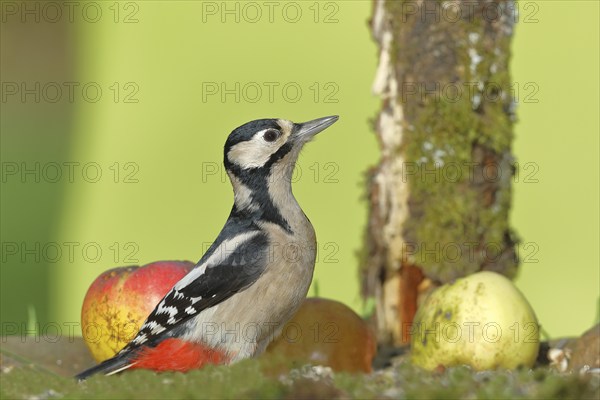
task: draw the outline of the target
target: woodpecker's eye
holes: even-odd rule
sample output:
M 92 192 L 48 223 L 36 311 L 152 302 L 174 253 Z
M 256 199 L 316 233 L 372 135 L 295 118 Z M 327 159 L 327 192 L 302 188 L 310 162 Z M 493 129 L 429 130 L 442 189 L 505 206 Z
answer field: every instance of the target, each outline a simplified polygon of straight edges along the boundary
M 273 129 L 269 129 L 264 133 L 263 137 L 266 142 L 273 142 L 279 137 L 279 133 L 277 130 Z

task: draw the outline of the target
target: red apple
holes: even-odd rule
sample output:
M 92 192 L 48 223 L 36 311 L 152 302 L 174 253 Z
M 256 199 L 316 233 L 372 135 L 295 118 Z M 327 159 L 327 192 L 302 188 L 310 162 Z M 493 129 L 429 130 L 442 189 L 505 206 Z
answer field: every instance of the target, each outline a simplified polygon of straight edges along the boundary
M 141 325 L 159 302 L 177 282 L 193 268 L 194 264 L 188 261 L 160 261 L 141 266 L 119 267 L 104 272 L 93 282 L 86 294 L 82 308 L 82 325 L 83 337 L 94 358 L 99 362 L 112 357 L 132 339 L 139 329 Z
M 351 309 L 342 303 L 332 300 L 320 298 L 307 298 L 295 316 L 284 326 L 281 336 L 268 346 L 266 355 L 274 364 L 274 372 L 297 367 L 307 364 L 329 366 L 335 371 L 360 372 L 370 372 L 373 359 L 376 353 L 376 338 L 367 323 Z

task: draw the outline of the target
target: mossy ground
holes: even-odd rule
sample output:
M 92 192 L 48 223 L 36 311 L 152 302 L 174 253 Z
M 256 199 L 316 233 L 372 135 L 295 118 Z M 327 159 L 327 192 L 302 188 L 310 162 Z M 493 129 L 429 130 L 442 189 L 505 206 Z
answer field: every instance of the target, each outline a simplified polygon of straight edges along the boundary
M 363 399 L 386 398 L 417 398 L 421 399 L 468 398 L 496 399 L 503 398 L 535 398 L 544 399 L 559 398 L 600 399 L 600 375 L 559 374 L 548 369 L 486 372 L 475 372 L 466 367 L 456 367 L 434 372 L 426 372 L 404 360 L 395 366 L 366 375 L 336 374 L 316 374 L 309 368 L 277 376 L 264 375 L 265 361 L 248 360 L 232 366 L 211 367 L 188 373 L 164 373 L 158 374 L 148 371 L 133 371 L 110 377 L 96 376 L 83 383 L 77 383 L 71 377 L 61 376 L 33 364 L 20 362 L 16 365 L 6 365 L 7 356 L 3 353 L 0 399 L 192 399 L 255 398 L 259 399 L 282 398 L 288 399 L 351 398 Z

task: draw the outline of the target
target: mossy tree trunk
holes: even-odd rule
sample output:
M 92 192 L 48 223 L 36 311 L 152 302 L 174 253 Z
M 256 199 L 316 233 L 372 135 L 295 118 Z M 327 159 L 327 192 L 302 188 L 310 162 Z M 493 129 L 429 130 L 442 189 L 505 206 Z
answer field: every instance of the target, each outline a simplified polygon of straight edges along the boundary
M 513 278 L 517 267 L 516 241 L 509 225 L 509 210 L 511 202 L 511 185 L 514 169 L 511 147 L 514 104 L 509 73 L 510 43 L 516 16 L 514 1 L 419 1 L 375 0 L 371 24 L 373 36 L 380 46 L 379 65 L 373 91 L 382 98 L 382 106 L 374 125 L 381 149 L 381 161 L 370 171 L 368 185 L 370 212 L 366 236 L 366 258 L 362 271 L 363 296 L 375 298 L 375 317 L 380 342 L 398 344 L 405 342 L 421 294 L 429 288 L 481 270 L 493 270 Z

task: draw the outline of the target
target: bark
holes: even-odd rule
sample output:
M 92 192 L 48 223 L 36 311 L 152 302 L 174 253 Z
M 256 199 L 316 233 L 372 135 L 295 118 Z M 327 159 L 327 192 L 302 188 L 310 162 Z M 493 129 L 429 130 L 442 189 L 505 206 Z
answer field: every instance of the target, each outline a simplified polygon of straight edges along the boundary
M 511 182 L 514 171 L 511 149 L 514 104 L 509 73 L 510 44 L 515 18 L 515 4 L 511 1 L 394 1 L 375 0 L 371 25 L 373 35 L 380 48 L 378 69 L 372 90 L 382 98 L 381 109 L 374 124 L 381 151 L 381 161 L 368 173 L 368 195 L 370 210 L 366 234 L 366 251 L 361 275 L 363 296 L 375 298 L 375 319 L 381 343 L 401 344 L 408 339 L 407 332 L 423 292 L 432 287 L 481 270 L 493 270 L 513 278 L 517 267 L 516 240 L 508 222 L 511 199 Z

